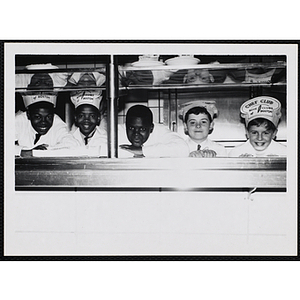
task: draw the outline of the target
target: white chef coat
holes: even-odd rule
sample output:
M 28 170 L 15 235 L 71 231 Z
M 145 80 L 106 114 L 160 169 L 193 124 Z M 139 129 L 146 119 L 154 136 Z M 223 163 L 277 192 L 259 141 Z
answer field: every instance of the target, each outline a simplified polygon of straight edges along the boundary
M 215 156 L 220 157 L 227 157 L 227 151 L 225 147 L 224 146 L 213 141 L 208 138 L 204 141 L 200 143 L 197 143 L 188 136 L 186 139 L 186 143 L 188 144 L 190 153 L 191 152 L 196 151 L 199 144 L 201 146 L 201 150 L 207 149 L 215 151 L 217 155 Z
M 45 144 L 49 145 L 49 148 L 72 148 L 78 146 L 78 143 L 68 131 L 67 126 L 61 119 L 58 115 L 54 114 L 53 124 L 49 130 L 44 136 L 43 134 L 35 145 L 34 143 L 35 137 L 37 133 L 32 126 L 30 121 L 27 117 L 26 112 L 18 112 L 15 117 L 15 141 L 17 141 L 19 145 L 15 145 L 15 155 L 19 156 L 22 149 L 26 150 L 30 150 L 38 145 Z
M 91 152 L 92 157 L 96 150 L 94 149 L 98 148 L 99 157 L 100 156 L 107 156 L 107 134 L 106 130 L 105 130 L 99 126 L 96 126 L 96 130 L 91 138 L 88 140 L 88 144 L 86 146 L 85 143 L 84 138 L 85 136 L 81 133 L 79 128 L 77 128 L 73 133 L 73 137 L 78 141 L 80 148 L 85 147 L 86 149 L 86 155 L 89 155 L 89 152 Z
M 142 147 L 144 157 L 188 157 L 189 153 L 189 150 L 187 145 L 183 138 L 182 138 L 176 133 L 168 129 L 165 125 L 161 124 L 154 124 L 154 128 L 148 139 Z M 130 144 L 127 137 L 126 133 L 126 129 L 125 125 L 120 125 L 118 128 L 119 145 L 124 144 Z M 133 154 L 129 151 L 118 148 L 118 153 L 120 158 L 133 157 Z
M 229 157 L 238 157 L 243 154 L 250 154 L 256 157 L 278 156 L 286 156 L 287 154 L 287 147 L 284 145 L 273 140 L 271 142 L 267 149 L 263 151 L 256 151 L 251 144 L 249 140 L 246 141 L 246 142 L 233 148 L 229 153 Z

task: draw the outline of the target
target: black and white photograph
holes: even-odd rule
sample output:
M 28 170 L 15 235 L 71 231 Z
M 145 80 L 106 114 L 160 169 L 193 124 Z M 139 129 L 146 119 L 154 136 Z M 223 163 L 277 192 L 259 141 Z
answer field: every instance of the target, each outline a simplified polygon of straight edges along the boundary
M 147 42 L 90 42 L 42 42 L 6 42 L 4 59 L 5 115 L 5 213 L 4 255 L 11 256 L 206 256 L 297 256 L 297 121 L 298 45 L 291 43 L 261 43 Z

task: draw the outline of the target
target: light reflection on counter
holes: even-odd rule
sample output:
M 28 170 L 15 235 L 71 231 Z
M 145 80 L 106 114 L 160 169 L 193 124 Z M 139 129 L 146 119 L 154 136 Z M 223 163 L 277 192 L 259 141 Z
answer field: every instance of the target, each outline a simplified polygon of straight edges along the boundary
M 75 187 L 93 188 L 97 190 L 107 189 L 147 190 L 156 189 L 186 190 L 213 189 L 220 190 L 260 188 L 273 190 L 280 189 L 286 190 L 286 158 L 275 157 L 277 158 L 205 158 L 201 159 L 187 158 L 165 158 L 155 159 L 149 158 L 137 159 L 133 158 L 127 159 L 85 158 L 15 158 L 15 181 L 17 190 L 32 188 L 43 188 L 51 190 Z

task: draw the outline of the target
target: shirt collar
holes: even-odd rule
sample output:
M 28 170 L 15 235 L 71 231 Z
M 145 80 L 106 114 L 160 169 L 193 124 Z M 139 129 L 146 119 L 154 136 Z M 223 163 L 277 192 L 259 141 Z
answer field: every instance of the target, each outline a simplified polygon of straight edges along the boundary
M 208 139 L 205 140 L 200 143 L 193 140 L 189 137 L 188 138 L 188 142 L 192 144 L 198 145 L 202 145 L 200 146 L 203 147 L 206 145 L 207 145 L 208 141 Z
M 95 128 L 87 137 L 88 139 L 92 138 L 95 133 L 97 129 L 97 127 L 95 127 Z M 78 129 L 80 134 L 83 139 L 86 137 L 86 136 L 82 134 L 79 128 Z

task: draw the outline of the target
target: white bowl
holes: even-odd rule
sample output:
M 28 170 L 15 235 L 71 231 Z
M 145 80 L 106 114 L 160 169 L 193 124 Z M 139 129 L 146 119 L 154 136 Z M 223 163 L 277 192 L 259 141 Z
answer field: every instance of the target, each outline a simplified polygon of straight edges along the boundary
M 180 57 L 175 57 L 167 60 L 164 62 L 168 65 L 195 65 L 199 63 L 201 61 L 197 58 L 186 56 L 178 56 Z
M 26 68 L 28 70 L 39 70 L 46 69 L 44 70 L 54 69 L 58 69 L 58 67 L 51 64 L 52 63 L 48 63 L 46 64 L 37 64 L 27 65 Z
M 164 65 L 164 63 L 160 61 L 150 60 L 140 60 L 142 61 L 137 61 L 132 63 L 131 65 L 134 67 L 150 67 Z

